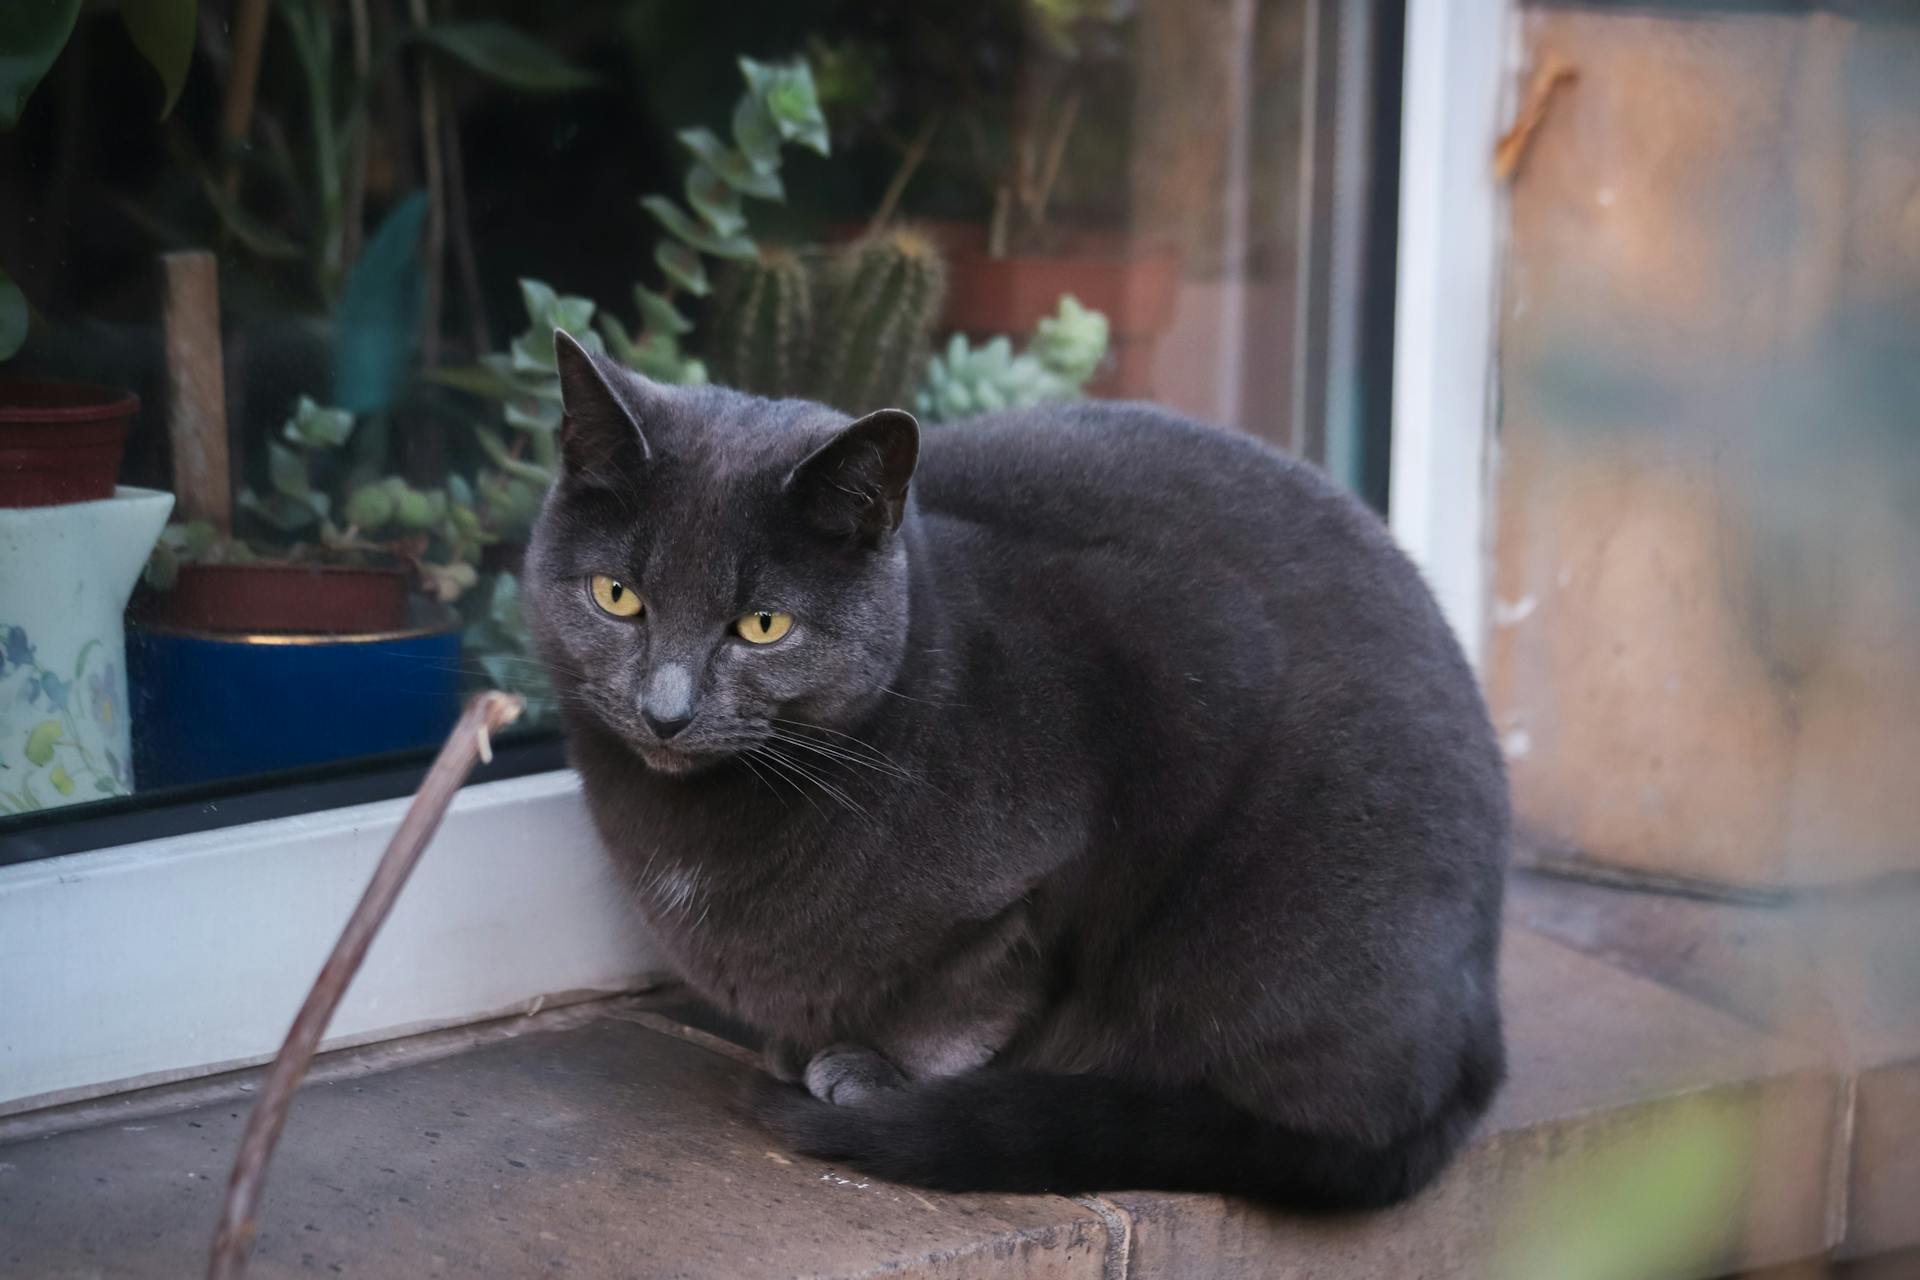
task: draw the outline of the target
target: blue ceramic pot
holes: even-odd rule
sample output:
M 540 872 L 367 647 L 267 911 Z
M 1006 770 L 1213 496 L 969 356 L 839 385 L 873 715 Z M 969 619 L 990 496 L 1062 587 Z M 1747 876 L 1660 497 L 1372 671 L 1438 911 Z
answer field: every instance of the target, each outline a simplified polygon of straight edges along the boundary
M 439 745 L 460 711 L 461 623 L 451 609 L 439 609 L 408 630 L 370 635 L 247 634 L 204 632 L 136 625 L 128 630 L 128 665 L 135 710 L 134 759 L 142 788 L 183 785 L 307 766 L 365 755 Z

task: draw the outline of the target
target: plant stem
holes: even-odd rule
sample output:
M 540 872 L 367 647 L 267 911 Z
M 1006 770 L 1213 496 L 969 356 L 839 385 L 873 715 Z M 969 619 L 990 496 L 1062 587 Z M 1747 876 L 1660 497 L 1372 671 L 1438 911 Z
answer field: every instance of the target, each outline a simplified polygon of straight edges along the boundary
M 1080 92 L 1076 90 L 1069 95 L 1048 146 L 1046 156 L 1028 215 L 1030 229 L 1037 230 L 1044 225 L 1051 197 L 1082 100 Z
M 439 99 L 436 72 L 432 59 L 423 53 L 420 68 L 419 113 L 429 211 L 425 254 L 427 271 L 426 304 L 420 348 L 422 366 L 432 369 L 438 362 L 447 229 L 446 222 L 444 161 L 439 122 Z M 409 0 L 409 10 L 415 30 L 425 30 L 430 24 L 426 0 Z
M 450 236 L 463 293 L 466 299 L 474 359 L 491 349 L 491 333 L 474 243 L 466 188 L 461 137 L 457 112 L 450 110 L 445 114 L 445 156 Z
M 250 129 L 257 89 L 259 67 L 268 14 L 268 0 L 239 0 L 236 8 L 231 65 L 223 107 L 222 126 L 225 137 L 235 150 L 245 146 Z M 224 182 L 225 194 L 229 200 L 236 199 L 239 179 L 238 161 L 230 157 Z
M 355 86 L 349 97 L 356 104 L 351 123 L 351 138 L 343 200 L 340 258 L 343 270 L 351 267 L 360 252 L 369 155 L 367 114 L 364 108 L 366 90 L 372 69 L 371 31 L 367 0 L 347 0 L 352 33 Z
M 867 227 L 869 235 L 882 228 L 891 218 L 908 184 L 922 164 L 944 118 L 942 113 L 935 112 L 928 119 L 909 145 Z

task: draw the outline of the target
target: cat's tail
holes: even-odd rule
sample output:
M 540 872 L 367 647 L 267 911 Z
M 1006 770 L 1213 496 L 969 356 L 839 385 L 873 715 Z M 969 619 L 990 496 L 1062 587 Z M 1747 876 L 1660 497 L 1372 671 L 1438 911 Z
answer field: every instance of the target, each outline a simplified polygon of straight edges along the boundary
M 835 1106 L 768 1079 L 755 1088 L 754 1108 L 762 1121 L 802 1153 L 845 1163 L 877 1177 L 944 1190 L 1079 1193 L 1126 1188 L 1228 1192 L 1295 1209 L 1331 1211 L 1385 1207 L 1413 1196 L 1442 1170 L 1500 1084 L 1499 1058 L 1467 1066 L 1451 1100 L 1435 1117 L 1383 1147 L 1307 1133 L 1256 1117 L 1206 1089 L 1164 1090 L 1107 1077 L 1058 1075 L 990 1068 L 883 1092 L 853 1106 Z

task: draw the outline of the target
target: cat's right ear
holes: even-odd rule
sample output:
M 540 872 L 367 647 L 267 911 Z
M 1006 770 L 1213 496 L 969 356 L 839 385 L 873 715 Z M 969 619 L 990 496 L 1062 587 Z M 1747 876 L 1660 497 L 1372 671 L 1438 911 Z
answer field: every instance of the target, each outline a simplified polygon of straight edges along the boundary
M 554 330 L 555 357 L 563 405 L 563 416 L 558 435 L 563 468 L 570 478 L 589 484 L 612 485 L 616 476 L 631 475 L 652 457 L 630 387 L 636 377 L 592 352 L 565 331 Z

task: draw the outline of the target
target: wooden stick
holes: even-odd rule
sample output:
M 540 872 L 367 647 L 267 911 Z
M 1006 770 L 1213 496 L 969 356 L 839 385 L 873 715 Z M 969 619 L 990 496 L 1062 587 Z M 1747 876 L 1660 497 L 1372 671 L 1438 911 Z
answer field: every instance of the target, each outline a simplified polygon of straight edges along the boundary
M 267 1073 L 240 1139 L 221 1217 L 210 1250 L 208 1280 L 236 1280 L 244 1274 L 256 1231 L 254 1216 L 270 1160 L 295 1094 L 336 1008 L 423 850 L 476 761 L 491 758 L 490 735 L 514 721 L 525 706 L 521 697 L 488 691 L 471 700 L 427 774 L 307 996 Z
M 210 521 L 223 536 L 231 532 L 231 490 L 217 263 L 214 254 L 203 250 L 162 254 L 165 345 L 168 391 L 167 423 L 172 449 L 177 518 Z

